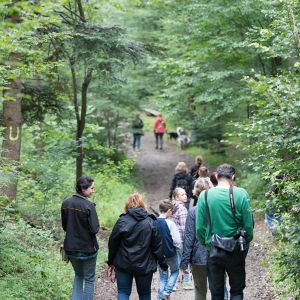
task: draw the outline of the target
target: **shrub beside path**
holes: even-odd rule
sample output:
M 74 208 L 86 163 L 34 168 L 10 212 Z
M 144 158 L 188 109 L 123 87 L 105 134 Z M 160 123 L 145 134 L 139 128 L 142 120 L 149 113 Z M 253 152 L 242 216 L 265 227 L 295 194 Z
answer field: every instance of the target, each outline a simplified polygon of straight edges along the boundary
M 177 162 L 184 161 L 190 168 L 195 158 L 186 155 L 176 146 L 175 142 L 167 142 L 165 138 L 165 146 L 164 150 L 155 150 L 155 140 L 153 134 L 146 134 L 142 139 L 142 148 L 140 152 L 133 152 L 129 149 L 129 154 L 137 160 L 137 172 L 143 183 L 139 190 L 145 194 L 149 205 L 156 209 L 160 200 L 168 197 L 170 185 Z M 252 244 L 246 261 L 247 285 L 244 298 L 248 300 L 275 300 L 276 298 L 267 279 L 265 262 L 267 250 L 271 242 L 267 245 L 267 241 L 271 241 L 271 237 L 265 228 L 263 220 L 257 219 L 255 229 L 255 238 Z M 117 294 L 115 285 L 110 282 L 103 268 L 100 272 L 97 282 L 95 300 L 115 300 Z M 194 299 L 194 290 L 186 291 L 181 288 L 170 296 L 172 300 L 190 300 Z M 152 288 L 152 300 L 156 299 L 157 291 L 157 287 L 158 273 L 155 273 Z M 130 300 L 139 300 L 134 286 Z M 207 298 L 210 299 L 210 294 Z

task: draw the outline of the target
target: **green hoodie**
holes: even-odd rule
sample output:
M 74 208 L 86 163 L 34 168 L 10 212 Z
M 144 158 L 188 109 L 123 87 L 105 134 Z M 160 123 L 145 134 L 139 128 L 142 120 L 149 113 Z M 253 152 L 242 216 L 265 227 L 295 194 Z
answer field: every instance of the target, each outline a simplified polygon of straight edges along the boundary
M 247 242 L 249 243 L 253 238 L 253 220 L 251 211 L 249 195 L 245 189 L 238 187 L 233 188 L 234 199 L 236 210 L 236 218 L 234 218 L 231 210 L 229 196 L 229 188 L 223 187 L 215 187 L 208 190 L 208 196 L 207 196 L 212 226 L 211 231 L 207 223 L 205 199 L 205 190 L 200 194 L 197 206 L 196 227 L 196 234 L 198 241 L 209 249 L 211 245 L 211 234 L 215 233 L 224 237 L 232 237 L 237 230 L 241 228 L 245 229 L 247 233 Z

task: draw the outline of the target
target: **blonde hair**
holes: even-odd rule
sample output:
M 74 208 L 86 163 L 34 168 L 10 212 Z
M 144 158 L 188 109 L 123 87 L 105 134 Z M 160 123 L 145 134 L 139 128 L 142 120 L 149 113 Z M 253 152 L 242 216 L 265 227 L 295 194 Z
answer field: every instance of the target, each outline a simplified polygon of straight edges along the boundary
M 209 171 L 207 167 L 203 166 L 201 166 L 198 171 L 199 178 L 200 177 L 208 177 L 209 173 Z
M 210 188 L 210 184 L 208 180 L 204 178 L 198 178 L 196 182 L 195 183 L 193 190 L 193 194 L 198 197 L 202 191 L 207 189 Z
M 178 162 L 177 166 L 175 167 L 175 171 L 180 172 L 184 171 L 187 172 L 188 170 L 187 166 L 186 166 L 185 162 Z
M 176 187 L 173 192 L 172 195 L 172 199 L 176 201 L 178 197 L 180 191 L 182 191 L 186 192 L 183 188 L 179 187 Z
M 142 196 L 142 195 L 136 192 L 130 195 L 129 196 L 127 200 L 126 200 L 124 209 L 126 213 L 127 213 L 130 208 L 142 208 L 146 210 L 146 205 L 145 201 Z

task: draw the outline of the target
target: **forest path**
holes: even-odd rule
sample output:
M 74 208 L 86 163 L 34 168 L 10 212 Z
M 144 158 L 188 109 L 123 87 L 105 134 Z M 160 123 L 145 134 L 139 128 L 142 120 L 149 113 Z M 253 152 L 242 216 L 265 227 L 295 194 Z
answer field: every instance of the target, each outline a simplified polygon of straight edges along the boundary
M 168 197 L 168 193 L 176 164 L 180 161 L 185 161 L 189 168 L 192 165 L 194 158 L 186 155 L 176 146 L 175 142 L 165 140 L 164 150 L 155 150 L 155 139 L 153 134 L 148 133 L 142 137 L 141 152 L 133 152 L 131 148 L 128 151 L 130 156 L 135 158 L 137 162 L 137 172 L 143 183 L 139 190 L 146 195 L 147 203 L 157 210 L 159 201 Z M 276 299 L 267 280 L 266 271 L 266 267 L 263 267 L 267 252 L 267 241 L 271 239 L 270 235 L 265 228 L 263 220 L 257 219 L 254 234 L 255 237 L 250 248 L 246 263 L 247 286 L 245 290 L 245 299 L 250 300 L 272 300 Z M 97 283 L 95 300 L 115 300 L 117 293 L 115 285 L 110 282 L 105 275 L 104 269 L 102 270 L 98 279 Z M 170 296 L 172 300 L 190 300 L 194 299 L 194 290 L 185 291 L 181 288 Z M 155 300 L 157 295 L 158 275 L 157 271 L 154 275 L 152 287 L 152 299 Z M 137 300 L 138 296 L 134 285 L 130 300 Z M 207 299 L 211 299 L 209 294 Z

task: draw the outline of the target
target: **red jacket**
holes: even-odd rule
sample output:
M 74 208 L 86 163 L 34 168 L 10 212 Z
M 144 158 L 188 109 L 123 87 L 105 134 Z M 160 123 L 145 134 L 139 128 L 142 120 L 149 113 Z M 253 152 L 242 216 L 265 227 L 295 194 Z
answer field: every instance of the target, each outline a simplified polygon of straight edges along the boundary
M 166 124 L 165 119 L 161 117 L 157 117 L 154 122 L 154 132 L 157 133 L 165 133 L 166 131 Z

